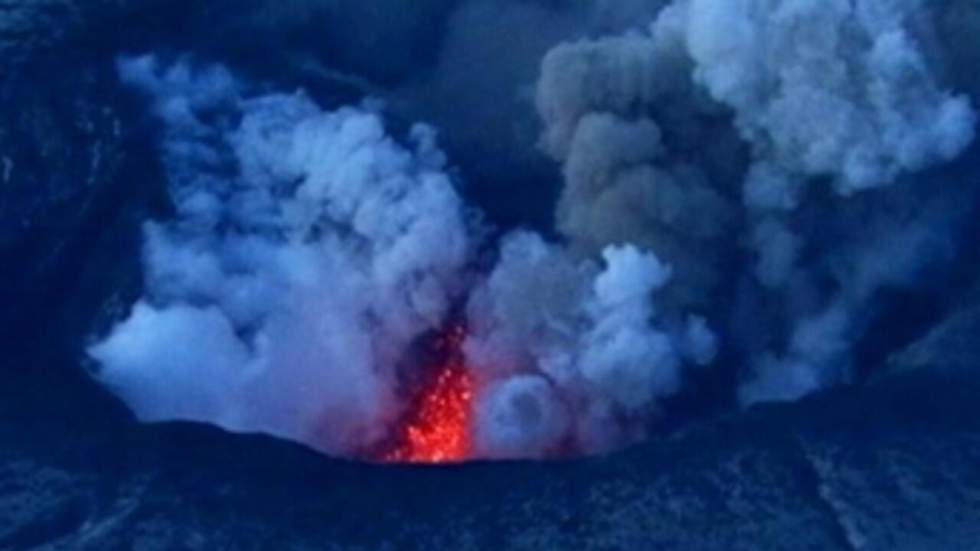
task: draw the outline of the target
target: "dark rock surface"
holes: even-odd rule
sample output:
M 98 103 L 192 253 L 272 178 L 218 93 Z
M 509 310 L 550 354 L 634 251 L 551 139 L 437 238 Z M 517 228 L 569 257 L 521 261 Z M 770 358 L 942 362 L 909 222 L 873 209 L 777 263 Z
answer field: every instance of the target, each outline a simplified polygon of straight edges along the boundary
M 975 377 L 980 367 L 980 348 L 977 343 L 980 338 L 980 287 L 976 287 L 963 301 L 965 305 L 955 311 L 932 329 L 922 338 L 910 346 L 889 358 L 887 368 L 881 372 L 884 377 L 915 371 L 932 371 L 937 369 L 947 376 Z
M 560 463 L 501 463 L 441 467 L 369 466 L 331 460 L 299 447 L 264 437 L 228 435 L 214 429 L 178 424 L 145 427 L 117 419 L 106 423 L 90 405 L 53 409 L 42 391 L 3 402 L 0 436 L 0 549 L 651 549 L 977 549 L 980 534 L 980 384 L 969 368 L 977 332 L 977 305 L 966 305 L 892 362 L 906 364 L 865 386 L 838 389 L 794 404 L 760 407 L 607 457 Z M 945 356 L 958 365 L 936 363 Z
M 32 358 L 12 361 L 18 369 L 30 369 L 40 353 L 75 345 L 107 296 L 138 278 L 138 226 L 154 191 L 153 162 L 140 158 L 125 113 L 127 102 L 115 83 L 111 62 L 96 62 L 82 55 L 72 61 L 39 59 L 21 70 L 32 77 L 0 83 L 0 266 L 0 338 L 14 349 L 8 356 Z
M 122 422 L 96 423 L 81 410 L 54 417 L 40 404 L 25 404 L 3 414 L 0 442 L 0 549 L 691 549 L 977 549 L 980 538 L 980 439 L 980 385 L 967 378 L 924 376 L 917 371 L 885 379 L 872 387 L 837 390 L 796 404 L 760 408 L 605 458 L 559 463 L 480 464 L 435 468 L 357 465 L 331 460 L 293 445 L 261 437 L 227 435 L 213 429 L 183 425 L 143 426 Z

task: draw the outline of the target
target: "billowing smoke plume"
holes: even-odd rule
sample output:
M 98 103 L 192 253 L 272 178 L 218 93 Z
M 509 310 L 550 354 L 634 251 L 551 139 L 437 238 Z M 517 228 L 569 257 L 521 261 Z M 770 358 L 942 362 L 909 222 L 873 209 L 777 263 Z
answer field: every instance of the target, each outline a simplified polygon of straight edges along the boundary
M 690 378 L 725 380 L 733 404 L 794 399 L 855 378 L 855 358 L 890 291 L 923 288 L 957 256 L 959 224 L 975 215 L 975 183 L 943 167 L 970 147 L 975 131 L 976 74 L 963 71 L 980 49 L 956 44 L 954 36 L 973 37 L 977 10 L 964 0 L 813 0 L 506 1 L 470 0 L 424 13 L 445 24 L 441 51 L 409 79 L 407 61 L 388 77 L 358 81 L 357 60 L 377 57 L 361 50 L 339 62 L 347 86 L 385 99 L 327 111 L 306 95 L 259 92 L 219 66 L 163 65 L 151 57 L 121 60 L 120 78 L 147 97 L 162 128 L 161 151 L 176 212 L 172 218 L 146 223 L 144 249 L 145 293 L 127 317 L 88 350 L 99 366 L 95 374 L 145 420 L 188 419 L 291 438 L 330 453 L 368 456 L 398 433 L 422 377 L 417 345 L 448 327 L 466 327 L 461 355 L 474 390 L 471 455 L 482 457 L 543 457 L 611 449 L 639 438 Z M 511 213 L 531 208 L 514 167 L 551 165 L 562 188 L 554 213 L 557 242 L 520 228 L 485 228 L 476 207 L 465 205 L 456 189 L 461 182 L 427 125 L 389 137 L 382 122 L 384 112 L 402 119 L 421 115 L 445 131 L 456 152 L 478 158 L 476 173 L 499 174 Z
M 545 56 L 538 88 L 538 110 L 545 125 L 542 148 L 565 166 L 565 187 L 557 212 L 559 230 L 588 251 L 624 241 L 642 244 L 679 269 L 666 301 L 682 304 L 713 296 L 722 280 L 742 272 L 725 257 L 738 246 L 730 234 L 736 231 L 751 257 L 753 282 L 741 283 L 734 309 L 737 319 L 770 318 L 759 326 L 773 329 L 769 335 L 731 336 L 754 364 L 738 394 L 746 402 L 794 398 L 849 378 L 851 349 L 861 336 L 863 314 L 880 288 L 908 284 L 909 275 L 943 254 L 901 254 L 902 249 L 922 253 L 924 242 L 947 250 L 949 216 L 922 216 L 914 227 L 885 207 L 864 213 L 876 227 L 879 243 L 868 242 L 861 222 L 841 234 L 833 249 L 818 241 L 837 220 L 848 215 L 847 198 L 859 192 L 889 187 L 904 176 L 958 156 L 973 140 L 975 116 L 968 97 L 952 92 L 940 78 L 947 71 L 938 60 L 943 48 L 935 38 L 937 14 L 919 0 L 834 0 L 829 2 L 754 0 L 677 0 L 649 19 L 647 27 L 635 25 L 621 34 L 561 44 Z M 897 253 L 883 258 L 881 250 Z
M 420 338 L 450 322 L 451 307 L 466 300 L 467 284 L 480 276 L 468 272 L 481 232 L 455 192 L 430 127 L 412 127 L 407 149 L 385 133 L 378 110 L 369 103 L 326 113 L 303 93 L 255 95 L 220 67 L 162 66 L 152 56 L 120 61 L 121 79 L 146 94 L 163 126 L 162 153 L 176 214 L 172 220 L 147 223 L 145 230 L 145 296 L 107 338 L 89 348 L 100 366 L 96 375 L 146 421 L 177 419 L 210 422 L 235 431 L 261 431 L 304 442 L 330 453 L 357 455 L 390 439 L 411 397 L 401 381 L 412 378 L 411 348 Z M 564 250 L 523 232 L 506 239 L 499 264 L 471 298 L 467 322 L 475 330 L 466 348 L 478 374 L 476 445 L 481 456 L 523 456 L 600 449 L 619 443 L 614 426 L 638 423 L 658 398 L 675 392 L 680 384 L 680 351 L 685 335 L 671 336 L 654 327 L 651 293 L 665 284 L 671 271 L 651 254 L 629 246 L 607 250 L 604 264 L 573 260 Z M 697 358 L 702 363 L 712 356 L 713 337 L 698 320 L 690 326 L 699 339 Z M 548 349 L 527 349 L 533 339 Z
M 195 71 L 183 64 L 161 69 L 151 57 L 120 62 L 121 78 L 150 95 L 167 131 L 162 150 L 177 213 L 174 221 L 147 224 L 145 244 L 146 296 L 108 339 L 92 347 L 91 354 L 104 366 L 98 375 L 146 420 L 185 419 L 213 422 L 234 430 L 263 431 L 307 442 L 336 453 L 376 443 L 397 411 L 394 369 L 407 346 L 422 333 L 440 326 L 455 296 L 472 245 L 463 208 L 446 174 L 430 128 L 413 128 L 413 150 L 405 150 L 386 135 L 378 115 L 367 106 L 324 112 L 303 94 L 245 97 L 232 77 L 219 67 Z

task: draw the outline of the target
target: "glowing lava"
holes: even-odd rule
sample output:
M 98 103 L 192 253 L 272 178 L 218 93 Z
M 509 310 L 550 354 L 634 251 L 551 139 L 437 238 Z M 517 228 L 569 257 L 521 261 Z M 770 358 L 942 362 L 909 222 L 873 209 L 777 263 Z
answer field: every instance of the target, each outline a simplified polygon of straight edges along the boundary
M 434 370 L 432 379 L 423 388 L 414 406 L 405 418 L 400 428 L 396 448 L 384 455 L 383 460 L 391 462 L 432 463 L 459 462 L 471 456 L 472 444 L 472 405 L 474 394 L 474 381 L 471 373 L 465 364 L 461 347 L 466 332 L 462 327 L 454 326 L 435 345 L 443 360 Z

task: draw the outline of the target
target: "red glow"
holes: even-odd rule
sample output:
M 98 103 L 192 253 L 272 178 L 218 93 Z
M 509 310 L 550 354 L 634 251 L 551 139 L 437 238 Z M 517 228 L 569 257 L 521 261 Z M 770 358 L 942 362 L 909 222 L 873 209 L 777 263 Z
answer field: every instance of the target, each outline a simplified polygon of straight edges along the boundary
M 472 405 L 474 393 L 474 383 L 472 375 L 464 362 L 461 347 L 466 331 L 461 327 L 454 327 L 437 341 L 437 347 L 444 360 L 435 370 L 432 380 L 423 388 L 415 405 L 405 418 L 400 428 L 396 447 L 384 455 L 383 460 L 392 462 L 431 463 L 459 462 L 470 457 L 472 445 L 471 430 Z

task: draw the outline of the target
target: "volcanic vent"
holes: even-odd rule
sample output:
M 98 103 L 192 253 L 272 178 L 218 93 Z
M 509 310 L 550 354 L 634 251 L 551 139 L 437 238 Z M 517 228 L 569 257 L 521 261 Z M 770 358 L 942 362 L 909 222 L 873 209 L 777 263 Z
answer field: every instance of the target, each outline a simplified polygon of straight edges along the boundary
M 463 324 L 454 324 L 433 338 L 431 364 L 422 369 L 424 381 L 417 388 L 407 410 L 397 423 L 393 442 L 375 458 L 383 462 L 430 463 L 460 462 L 471 458 L 473 450 L 473 406 L 476 389 L 473 373 L 466 365 L 462 347 L 466 334 Z

